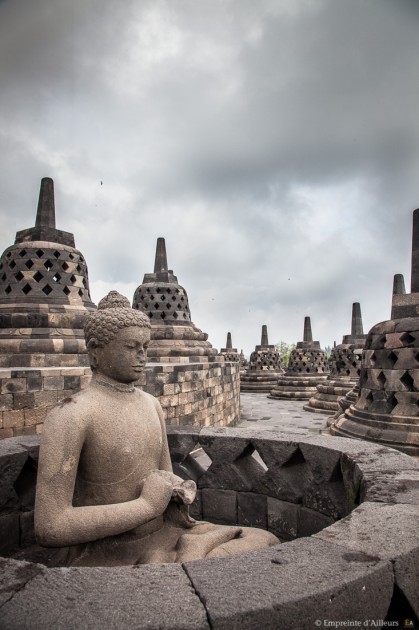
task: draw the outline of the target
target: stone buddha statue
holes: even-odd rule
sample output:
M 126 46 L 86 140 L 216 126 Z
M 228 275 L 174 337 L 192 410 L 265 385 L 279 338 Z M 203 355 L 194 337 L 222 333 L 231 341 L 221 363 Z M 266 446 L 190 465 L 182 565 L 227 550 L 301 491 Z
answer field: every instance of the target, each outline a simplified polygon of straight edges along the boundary
M 280 542 L 273 534 L 260 529 L 225 526 L 196 521 L 189 516 L 188 506 L 195 499 L 196 485 L 192 480 L 185 481 L 173 474 L 168 447 L 163 413 L 158 400 L 135 386 L 145 365 L 147 348 L 150 338 L 150 324 L 147 316 L 131 307 L 126 298 L 112 290 L 99 304 L 98 310 L 88 315 L 85 322 L 85 335 L 93 376 L 90 386 L 53 408 L 46 420 L 40 451 L 35 508 L 35 532 L 39 544 L 49 547 L 69 547 L 67 566 L 109 566 L 186 561 L 205 558 L 221 557 L 271 546 Z

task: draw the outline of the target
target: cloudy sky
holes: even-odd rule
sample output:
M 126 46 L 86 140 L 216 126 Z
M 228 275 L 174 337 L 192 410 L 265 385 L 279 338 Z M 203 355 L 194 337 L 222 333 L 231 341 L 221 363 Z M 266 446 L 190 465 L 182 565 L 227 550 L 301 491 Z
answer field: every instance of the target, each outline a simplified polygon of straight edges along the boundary
M 16 230 L 34 225 L 40 177 L 50 176 L 55 180 L 57 227 L 75 233 L 76 244 L 88 260 L 92 298 L 96 302 L 113 287 L 131 297 L 144 274 L 153 270 L 156 238 L 165 236 L 169 264 L 188 293 L 193 322 L 205 331 L 215 348 L 224 346 L 227 330 L 233 333 L 233 345 L 249 354 L 260 340 L 261 324 L 267 324 L 270 342 L 302 340 L 303 316 L 311 314 L 314 337 L 325 347 L 350 332 L 351 303 L 360 301 L 365 329 L 389 317 L 393 274 L 403 272 L 410 287 L 411 215 L 419 203 L 419 1 L 411 0 L 117 0 L 0 0 L 0 251 L 12 244 Z

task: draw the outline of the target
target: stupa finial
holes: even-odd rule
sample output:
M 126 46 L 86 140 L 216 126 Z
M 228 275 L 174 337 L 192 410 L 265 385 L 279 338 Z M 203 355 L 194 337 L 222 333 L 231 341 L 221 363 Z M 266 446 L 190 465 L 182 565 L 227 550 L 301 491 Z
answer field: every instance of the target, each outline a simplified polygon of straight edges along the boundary
M 309 316 L 306 316 L 304 320 L 304 327 L 303 342 L 311 342 L 313 341 L 311 325 L 311 321 Z
M 402 295 L 406 294 L 406 292 L 404 278 L 403 274 L 395 274 L 393 280 L 393 295 Z
M 54 188 L 54 183 L 52 179 L 48 177 L 44 177 L 41 181 L 38 204 L 37 210 L 35 227 L 46 227 L 54 229 L 56 228 L 55 213 Z
M 415 209 L 413 213 L 412 243 L 411 271 L 411 293 L 415 293 L 419 292 L 419 209 Z
M 363 325 L 361 311 L 360 303 L 353 303 L 352 308 L 351 332 L 351 336 L 356 336 L 363 335 Z
M 232 339 L 231 332 L 228 332 L 227 334 L 226 349 L 232 349 Z
M 262 346 L 267 346 L 269 345 L 268 338 L 267 325 L 262 325 L 261 345 Z
M 168 267 L 166 251 L 165 240 L 162 236 L 157 239 L 156 253 L 155 260 L 154 273 L 158 273 L 168 271 Z

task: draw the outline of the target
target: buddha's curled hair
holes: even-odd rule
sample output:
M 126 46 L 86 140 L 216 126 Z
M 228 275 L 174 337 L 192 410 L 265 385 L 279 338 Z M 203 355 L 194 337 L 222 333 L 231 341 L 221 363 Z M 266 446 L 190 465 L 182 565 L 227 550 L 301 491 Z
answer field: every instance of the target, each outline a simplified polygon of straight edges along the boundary
M 87 316 L 84 325 L 84 332 L 87 345 L 92 338 L 96 339 L 99 345 L 105 345 L 111 341 L 122 328 L 133 326 L 147 328 L 151 328 L 150 321 L 148 317 L 140 311 L 132 308 L 128 299 L 116 291 L 112 291 L 99 302 L 98 309 Z

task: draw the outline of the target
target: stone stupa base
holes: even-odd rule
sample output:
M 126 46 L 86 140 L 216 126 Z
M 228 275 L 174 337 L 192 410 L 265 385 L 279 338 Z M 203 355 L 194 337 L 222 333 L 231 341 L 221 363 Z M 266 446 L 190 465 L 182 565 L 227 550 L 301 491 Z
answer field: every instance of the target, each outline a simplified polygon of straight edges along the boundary
M 274 385 L 277 381 L 279 374 L 276 372 L 260 371 L 248 372 L 240 377 L 240 392 L 251 393 L 269 393 Z
M 280 376 L 275 387 L 270 392 L 269 398 L 278 399 L 286 399 L 307 400 L 316 393 L 318 385 L 327 379 L 327 375 L 323 375 L 313 374 L 314 375 L 300 376 Z
M 374 442 L 378 442 L 383 445 L 393 448 L 413 456 L 419 457 L 419 427 L 417 417 L 401 416 L 391 416 L 391 424 L 386 416 L 379 414 L 374 414 L 370 411 L 364 413 L 356 407 L 351 405 L 330 427 L 331 434 L 335 436 L 346 437 L 365 440 Z
M 315 395 L 310 398 L 308 404 L 304 405 L 303 409 L 310 412 L 334 415 L 340 409 L 339 402 L 342 398 L 346 396 L 353 387 L 357 379 L 345 378 L 337 378 L 335 379 L 330 379 L 325 382 L 320 383 L 317 387 Z
M 355 404 L 358 398 L 359 394 L 359 379 L 356 384 L 352 389 L 348 391 L 346 395 L 338 401 L 338 409 L 334 415 L 327 420 L 327 426 L 329 427 L 333 425 L 345 412 L 351 405 Z

